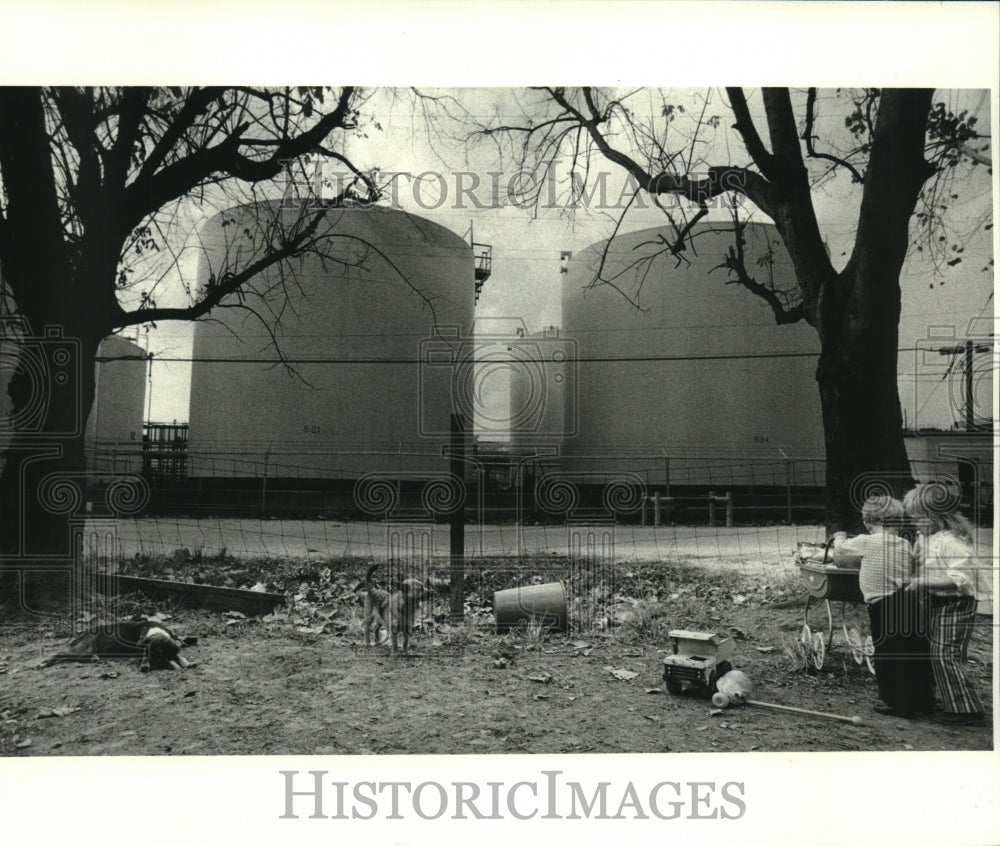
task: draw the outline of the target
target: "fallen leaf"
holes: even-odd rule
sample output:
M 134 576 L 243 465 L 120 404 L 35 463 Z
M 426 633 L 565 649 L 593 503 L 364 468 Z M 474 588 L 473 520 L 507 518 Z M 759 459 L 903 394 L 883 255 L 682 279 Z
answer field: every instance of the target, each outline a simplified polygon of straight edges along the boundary
M 528 677 L 530 681 L 542 683 L 547 684 L 551 682 L 553 677 L 549 673 L 545 673 L 540 676 L 532 676 Z
M 709 711 L 710 716 L 716 716 L 725 713 L 725 709 L 718 708 L 714 708 Z
M 64 706 L 52 709 L 55 716 L 62 717 L 66 716 L 70 714 L 81 710 L 80 707 Z
M 99 678 L 104 679 L 113 679 L 118 678 L 119 674 L 117 671 L 110 671 L 101 674 Z
M 607 665 L 604 669 L 611 673 L 616 678 L 620 680 L 630 680 L 638 677 L 639 673 L 621 668 L 615 668 Z
M 549 696 L 544 694 L 537 694 L 532 697 L 536 700 L 545 700 L 549 699 Z
M 703 731 L 707 730 L 708 726 L 699 726 L 694 728 L 695 731 Z
M 32 745 L 32 741 L 30 739 L 26 739 L 15 743 L 15 747 L 21 749 L 30 747 Z
M 661 694 L 664 692 L 662 688 L 656 687 L 651 688 L 646 688 L 644 692 L 647 694 Z
M 768 653 L 774 651 L 776 647 L 772 646 L 758 646 L 754 648 L 761 653 Z

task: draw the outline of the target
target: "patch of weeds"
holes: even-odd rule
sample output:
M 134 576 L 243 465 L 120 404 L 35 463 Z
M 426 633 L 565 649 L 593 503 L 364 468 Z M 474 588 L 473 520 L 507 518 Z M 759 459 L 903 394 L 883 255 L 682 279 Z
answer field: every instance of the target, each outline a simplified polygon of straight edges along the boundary
M 482 626 L 478 625 L 471 615 L 467 615 L 459 624 L 445 624 L 438 629 L 437 636 L 445 649 L 455 652 L 465 651 L 482 641 L 485 636 Z
M 615 637 L 622 642 L 629 644 L 665 642 L 668 638 L 668 632 L 675 627 L 668 618 L 677 619 L 677 609 L 668 603 L 646 600 L 641 600 L 626 613 L 618 626 Z
M 529 617 L 510 632 L 519 641 L 522 651 L 530 651 L 541 652 L 543 644 L 552 630 L 551 625 L 545 624 L 540 617 Z
M 791 665 L 792 671 L 797 673 L 807 671 L 811 665 L 810 661 L 811 649 L 806 646 L 799 637 L 791 638 L 787 638 L 783 635 L 780 636 L 783 653 Z

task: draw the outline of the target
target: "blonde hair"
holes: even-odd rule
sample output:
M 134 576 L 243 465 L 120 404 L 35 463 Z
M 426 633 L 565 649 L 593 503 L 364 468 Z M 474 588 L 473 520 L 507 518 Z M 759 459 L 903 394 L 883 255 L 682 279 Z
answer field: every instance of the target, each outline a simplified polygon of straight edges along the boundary
M 941 531 L 950 531 L 971 543 L 974 539 L 974 529 L 969 520 L 959 513 L 960 500 L 958 494 L 952 487 L 939 483 L 932 482 L 918 485 L 904 496 L 903 503 L 906 514 L 918 521 L 926 534 L 934 534 Z
M 861 509 L 861 519 L 867 524 L 875 524 L 880 525 L 888 522 L 897 523 L 904 517 L 904 507 L 901 501 L 887 495 L 872 495 L 864 502 Z

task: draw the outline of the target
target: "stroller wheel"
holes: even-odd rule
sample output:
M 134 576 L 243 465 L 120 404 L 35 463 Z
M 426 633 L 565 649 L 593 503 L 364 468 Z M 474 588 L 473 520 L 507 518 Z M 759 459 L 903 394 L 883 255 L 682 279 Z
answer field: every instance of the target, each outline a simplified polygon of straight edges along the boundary
M 864 656 L 864 660 L 870 673 L 875 674 L 875 666 L 873 661 L 874 651 L 873 640 L 870 635 L 865 638 L 863 648 Z
M 817 632 L 813 634 L 811 661 L 817 670 L 822 668 L 825 658 L 825 642 L 822 632 Z
M 863 665 L 865 656 L 863 640 L 858 629 L 852 627 L 847 633 L 847 640 L 850 647 L 853 658 L 858 665 Z

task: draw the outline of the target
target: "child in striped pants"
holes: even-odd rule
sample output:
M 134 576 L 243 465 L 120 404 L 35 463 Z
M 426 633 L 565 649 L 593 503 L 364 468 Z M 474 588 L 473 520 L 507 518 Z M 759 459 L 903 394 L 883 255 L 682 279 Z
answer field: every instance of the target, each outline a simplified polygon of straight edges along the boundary
M 974 552 L 972 526 L 958 511 L 958 501 L 942 485 L 919 485 L 904 496 L 904 507 L 908 515 L 917 521 L 922 531 L 915 548 L 918 570 L 908 589 L 924 591 L 930 607 L 931 662 L 937 691 L 944 709 L 934 714 L 935 721 L 950 725 L 981 724 L 984 717 L 984 707 L 964 667 L 968 645 L 972 634 L 980 591 Z

